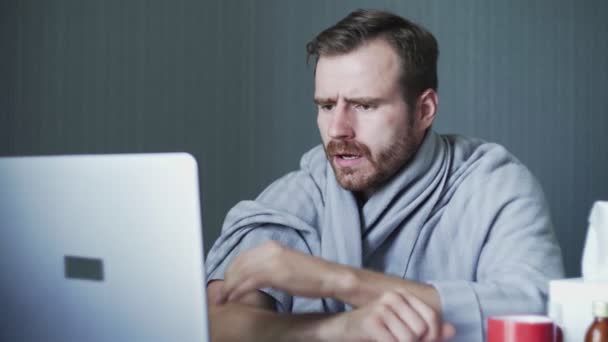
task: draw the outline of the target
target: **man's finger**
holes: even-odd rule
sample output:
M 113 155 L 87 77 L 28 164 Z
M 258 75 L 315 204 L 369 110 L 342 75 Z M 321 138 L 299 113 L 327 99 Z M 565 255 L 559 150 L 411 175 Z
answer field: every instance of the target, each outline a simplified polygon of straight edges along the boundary
M 424 337 L 428 330 L 429 330 L 428 323 L 421 315 L 417 310 L 417 308 L 412 305 L 406 297 L 401 294 L 397 294 L 399 300 L 394 301 L 389 304 L 390 308 L 396 313 L 401 320 L 409 326 L 410 330 L 415 334 L 417 338 Z
M 383 319 L 386 326 L 391 333 L 397 341 L 411 341 L 415 339 L 415 333 L 413 333 L 410 327 L 404 322 L 403 317 L 399 317 L 399 315 L 394 312 L 395 308 L 392 308 L 383 314 Z
M 438 340 L 441 336 L 442 331 L 441 330 L 442 322 L 441 318 L 437 312 L 436 312 L 421 300 L 414 296 L 409 296 L 408 300 L 411 306 L 419 313 L 422 318 L 426 322 L 427 330 L 425 335 L 423 336 L 425 341 L 434 341 Z
M 240 271 L 237 264 L 233 264 L 226 272 L 224 275 L 224 280 L 221 287 L 220 291 L 220 295 L 217 301 L 217 304 L 223 304 L 227 302 L 230 295 L 238 285 L 243 277 L 242 271 Z
M 398 340 L 390 331 L 387 325 L 383 322 L 381 323 L 376 323 L 366 328 L 364 334 L 370 338 L 365 340 L 380 341 L 394 341 L 398 342 Z
M 219 294 L 217 298 L 216 299 L 215 304 L 217 305 L 221 305 L 226 303 L 227 295 L 226 297 L 224 290 L 223 292 L 223 287 L 219 289 Z
M 230 292 L 226 294 L 227 298 L 227 302 L 230 302 L 238 300 L 251 291 L 256 290 L 261 286 L 255 278 L 248 278 Z
M 442 326 L 442 340 L 445 341 L 446 341 L 450 339 L 455 336 L 456 332 L 456 331 L 455 327 L 451 324 L 445 323 Z

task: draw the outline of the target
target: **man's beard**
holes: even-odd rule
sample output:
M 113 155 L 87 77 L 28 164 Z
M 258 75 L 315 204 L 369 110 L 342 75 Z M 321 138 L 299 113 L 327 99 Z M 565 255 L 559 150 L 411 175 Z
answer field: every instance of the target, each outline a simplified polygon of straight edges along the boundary
M 373 192 L 385 183 L 412 159 L 418 148 L 420 143 L 419 139 L 412 135 L 413 130 L 409 130 L 405 134 L 388 147 L 379 152 L 376 156 L 372 156 L 370 149 L 364 144 L 355 140 L 331 140 L 325 148 L 326 155 L 334 171 L 337 180 L 342 187 L 350 191 L 357 192 Z M 360 163 L 369 162 L 362 168 L 358 165 L 355 167 L 342 167 L 335 165 L 334 157 L 341 154 L 359 155 L 361 159 Z

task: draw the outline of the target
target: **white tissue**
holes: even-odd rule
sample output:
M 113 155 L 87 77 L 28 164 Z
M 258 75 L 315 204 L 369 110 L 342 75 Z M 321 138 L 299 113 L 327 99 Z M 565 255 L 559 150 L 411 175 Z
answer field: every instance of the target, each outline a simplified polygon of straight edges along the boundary
M 582 274 L 585 281 L 608 281 L 608 202 L 604 201 L 596 201 L 593 206 L 589 218 L 589 226 L 586 240 L 583 252 L 582 265 Z

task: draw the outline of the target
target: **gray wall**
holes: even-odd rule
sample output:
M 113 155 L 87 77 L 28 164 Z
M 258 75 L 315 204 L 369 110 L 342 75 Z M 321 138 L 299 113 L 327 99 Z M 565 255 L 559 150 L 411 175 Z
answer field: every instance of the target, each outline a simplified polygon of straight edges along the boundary
M 424 25 L 437 35 L 440 45 L 440 110 L 435 129 L 477 136 L 502 143 L 523 160 L 539 178 L 549 199 L 569 274 L 577 275 L 589 208 L 595 199 L 608 199 L 608 95 L 608 1 L 565 1 L 543 0 L 492 1 L 482 0 L 444 1 L 214 1 L 30 0 L 0 0 L 0 155 L 65 154 L 124 152 L 189 151 L 199 160 L 202 179 L 206 249 L 217 236 L 226 211 L 239 200 L 253 197 L 275 178 L 296 167 L 301 153 L 319 142 L 312 99 L 312 69 L 305 64 L 304 44 L 315 34 L 359 6 L 391 9 Z

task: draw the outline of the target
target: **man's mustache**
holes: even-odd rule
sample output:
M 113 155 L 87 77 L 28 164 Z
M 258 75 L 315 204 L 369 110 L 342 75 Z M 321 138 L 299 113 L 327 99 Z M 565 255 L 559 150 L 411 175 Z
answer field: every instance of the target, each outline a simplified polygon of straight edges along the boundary
M 369 148 L 364 144 L 355 140 L 332 140 L 327 144 L 326 151 L 328 157 L 334 157 L 338 155 L 356 155 L 369 158 L 371 156 L 371 152 Z

